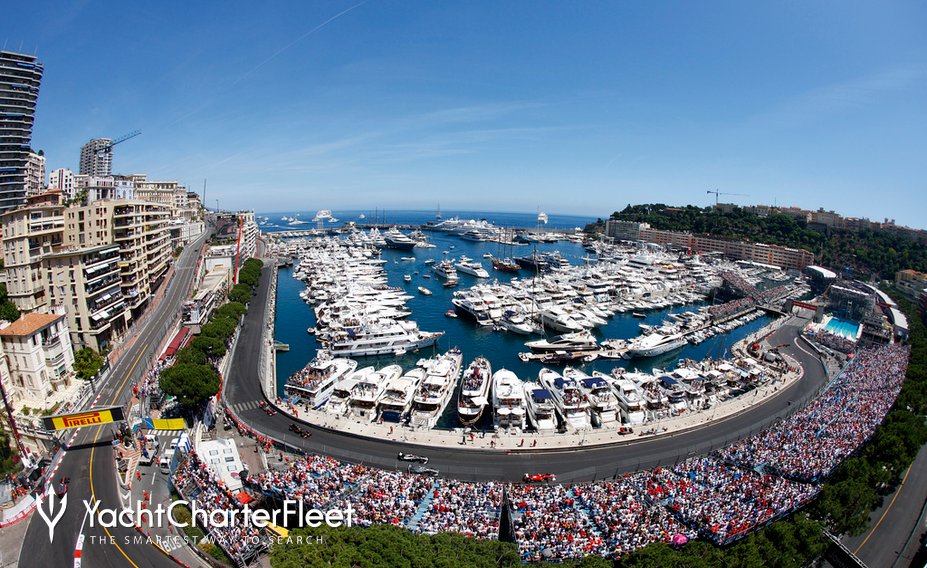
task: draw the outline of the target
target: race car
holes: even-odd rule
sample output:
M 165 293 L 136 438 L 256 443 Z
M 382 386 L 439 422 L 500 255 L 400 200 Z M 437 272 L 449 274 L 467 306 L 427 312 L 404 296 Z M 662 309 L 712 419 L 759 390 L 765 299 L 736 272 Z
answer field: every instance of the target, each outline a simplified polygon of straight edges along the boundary
M 429 458 L 413 454 L 406 454 L 402 452 L 398 452 L 398 458 L 400 461 L 415 462 L 422 464 L 428 464 Z
M 408 468 L 409 473 L 418 474 L 427 476 L 434 477 L 438 476 L 439 470 L 432 468 L 424 467 L 420 465 L 409 465 Z
M 542 473 L 530 474 L 526 473 L 523 478 L 524 483 L 533 482 L 556 482 L 556 476 L 552 474 L 548 473 Z

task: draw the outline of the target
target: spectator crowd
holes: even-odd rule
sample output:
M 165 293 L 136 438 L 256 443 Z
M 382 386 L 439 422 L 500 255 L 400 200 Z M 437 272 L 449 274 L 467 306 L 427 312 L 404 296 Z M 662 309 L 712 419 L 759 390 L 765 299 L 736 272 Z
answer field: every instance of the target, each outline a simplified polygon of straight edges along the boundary
M 290 460 L 287 468 L 253 475 L 246 482 L 272 498 L 300 499 L 315 509 L 343 508 L 351 502 L 360 526 L 387 523 L 425 534 L 453 531 L 480 538 L 499 538 L 503 504 L 508 505 L 512 531 L 523 561 L 562 560 L 592 554 L 616 558 L 653 542 L 682 542 L 696 536 L 724 545 L 806 504 L 820 492 L 820 482 L 868 439 L 897 398 L 906 372 L 909 351 L 906 346 L 890 345 L 860 350 L 850 364 L 809 405 L 765 431 L 703 457 L 692 458 L 671 467 L 639 472 L 615 480 L 569 486 L 553 483 L 528 484 L 491 482 L 472 483 L 348 464 L 326 456 L 311 455 Z M 238 501 L 192 454 L 175 475 L 175 484 L 200 502 L 200 507 L 238 507 Z M 237 559 L 253 552 L 247 534 L 217 534 L 217 539 Z

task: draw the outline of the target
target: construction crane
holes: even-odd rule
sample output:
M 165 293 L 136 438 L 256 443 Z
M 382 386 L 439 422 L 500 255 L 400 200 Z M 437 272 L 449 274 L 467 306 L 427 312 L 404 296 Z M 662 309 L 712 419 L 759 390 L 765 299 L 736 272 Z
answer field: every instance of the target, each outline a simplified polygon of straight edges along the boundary
M 710 194 L 714 194 L 716 198 L 716 202 L 715 205 L 717 206 L 719 202 L 719 195 L 723 195 L 744 196 L 748 196 L 748 194 L 731 193 L 721 192 L 717 190 L 708 190 L 707 193 Z
M 113 140 L 107 144 L 101 147 L 96 150 L 96 154 L 106 153 L 107 154 L 112 152 L 112 148 L 116 145 L 123 142 L 135 137 L 143 133 L 139 130 L 136 130 Z

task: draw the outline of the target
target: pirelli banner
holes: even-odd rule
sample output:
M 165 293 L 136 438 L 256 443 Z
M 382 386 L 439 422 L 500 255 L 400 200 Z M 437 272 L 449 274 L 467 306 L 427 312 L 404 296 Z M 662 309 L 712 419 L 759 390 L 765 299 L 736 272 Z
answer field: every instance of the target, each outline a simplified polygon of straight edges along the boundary
M 86 426 L 100 425 L 124 420 L 124 415 L 122 407 L 116 406 L 112 407 L 94 409 L 78 413 L 58 415 L 43 418 L 44 425 L 45 429 L 50 431 L 70 429 Z

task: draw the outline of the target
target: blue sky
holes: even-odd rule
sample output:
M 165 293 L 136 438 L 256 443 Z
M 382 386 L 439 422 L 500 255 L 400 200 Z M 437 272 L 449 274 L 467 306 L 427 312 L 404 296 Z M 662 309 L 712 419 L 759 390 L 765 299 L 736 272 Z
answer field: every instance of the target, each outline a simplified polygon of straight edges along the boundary
M 7 49 L 37 53 L 46 66 L 32 145 L 45 150 L 50 167 L 77 167 L 80 146 L 91 137 L 115 137 L 139 128 L 144 134 L 115 148 L 114 170 L 182 181 L 199 191 L 208 177 L 210 206 L 253 208 L 259 211 L 298 209 L 433 208 L 532 211 L 604 215 L 629 203 L 650 202 L 709 204 L 708 188 L 749 195 L 726 198 L 741 203 L 772 203 L 819 207 L 924 227 L 927 132 L 927 4 L 920 2 L 512 2 L 417 2 L 372 0 L 365 2 L 16 2 L 1 9 L 0 40 Z

